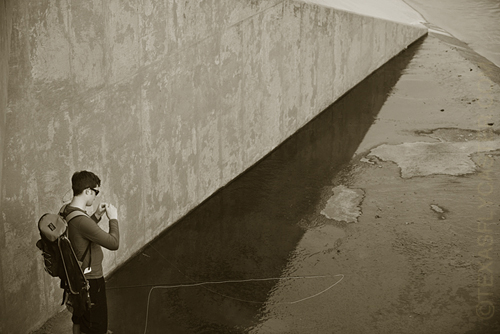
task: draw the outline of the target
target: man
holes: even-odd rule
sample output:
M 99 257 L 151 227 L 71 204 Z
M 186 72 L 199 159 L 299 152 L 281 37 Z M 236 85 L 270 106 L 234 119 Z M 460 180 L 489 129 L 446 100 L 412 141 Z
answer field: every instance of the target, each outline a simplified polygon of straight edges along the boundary
M 112 250 L 117 250 L 119 246 L 119 232 L 116 207 L 110 204 L 101 203 L 91 217 L 80 215 L 71 220 L 68 227 L 68 235 L 78 259 L 82 261 L 82 268 L 90 285 L 90 296 L 92 307 L 82 316 L 73 315 L 73 334 L 102 334 L 107 333 L 108 318 L 107 307 L 106 291 L 102 265 L 103 257 L 102 247 Z M 73 174 L 72 181 L 73 199 L 64 209 L 63 214 L 65 218 L 70 212 L 78 210 L 86 213 L 86 208 L 93 205 L 97 195 L 99 194 L 101 181 L 97 175 L 88 171 L 81 171 Z M 109 233 L 104 231 L 97 224 L 105 212 L 109 220 Z M 90 250 L 84 255 L 90 242 Z

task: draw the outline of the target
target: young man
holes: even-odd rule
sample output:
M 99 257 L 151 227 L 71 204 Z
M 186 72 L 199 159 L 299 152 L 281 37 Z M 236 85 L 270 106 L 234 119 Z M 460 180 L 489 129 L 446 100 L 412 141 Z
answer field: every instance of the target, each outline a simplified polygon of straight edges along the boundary
M 79 317 L 74 314 L 72 318 L 74 334 L 102 334 L 107 333 L 108 320 L 106 291 L 102 265 L 103 257 L 102 247 L 112 250 L 117 250 L 119 246 L 119 232 L 116 207 L 110 204 L 101 203 L 91 217 L 81 215 L 74 218 L 70 221 L 68 228 L 68 235 L 78 259 L 83 262 L 82 267 L 90 285 L 90 296 L 92 305 L 89 311 Z M 73 199 L 64 209 L 63 216 L 65 217 L 71 212 L 77 210 L 86 212 L 86 208 L 93 205 L 97 195 L 99 194 L 101 181 L 94 173 L 87 171 L 75 172 L 72 178 Z M 97 224 L 105 212 L 109 220 L 109 233 L 104 231 Z M 90 242 L 90 250 L 82 258 Z

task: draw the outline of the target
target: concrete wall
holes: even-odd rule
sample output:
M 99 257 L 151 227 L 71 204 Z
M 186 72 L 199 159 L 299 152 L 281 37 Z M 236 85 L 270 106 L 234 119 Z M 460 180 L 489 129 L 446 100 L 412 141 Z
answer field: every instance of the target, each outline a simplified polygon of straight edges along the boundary
M 2 190 L 4 151 L 4 147 L 6 127 L 6 117 L 7 101 L 8 97 L 7 90 L 9 67 L 8 68 L 11 22 L 10 4 L 8 0 L 0 0 L 0 210 L 2 207 L 2 202 L 3 194 Z M 7 316 L 7 308 L 3 278 L 3 261 L 0 259 L 0 334 L 5 332 L 3 323 Z M 5 245 L 5 233 L 3 221 L 0 214 L 0 252 L 3 252 Z
M 303 0 L 306 2 L 314 4 L 333 8 L 358 14 L 405 24 L 417 25 L 426 22 L 424 18 L 404 1 L 402 0 L 337 0 Z
M 42 0 L 38 1 L 18 0 L 12 2 L 12 24 L 6 125 L 0 124 L 5 139 L 0 224 L 1 294 L 3 298 L 0 333 L 24 333 L 38 326 L 60 309 L 61 294 L 56 281 L 45 274 L 35 243 L 38 238 L 36 222 L 43 213 L 58 210 L 64 200 L 70 199 L 70 177 L 75 170 L 89 169 L 102 178 L 102 201 L 114 203 L 119 208 L 121 243 L 119 251 L 105 253 L 105 268 L 108 273 L 202 201 L 260 159 L 361 80 L 426 32 L 422 26 L 392 22 L 298 1 L 284 0 L 253 1 L 217 0 L 160 1 L 148 0 Z

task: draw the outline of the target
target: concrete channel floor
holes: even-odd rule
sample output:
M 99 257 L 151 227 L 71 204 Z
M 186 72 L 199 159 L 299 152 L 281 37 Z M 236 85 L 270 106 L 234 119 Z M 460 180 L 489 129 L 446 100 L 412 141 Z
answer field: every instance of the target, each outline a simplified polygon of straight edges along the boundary
M 272 333 L 500 333 L 500 267 L 500 167 L 500 89 L 498 72 L 480 58 L 469 57 L 461 46 L 431 34 L 416 43 L 360 84 L 254 167 L 201 205 L 107 278 L 110 332 L 116 333 Z M 64 310 L 34 333 L 70 333 L 70 315 Z

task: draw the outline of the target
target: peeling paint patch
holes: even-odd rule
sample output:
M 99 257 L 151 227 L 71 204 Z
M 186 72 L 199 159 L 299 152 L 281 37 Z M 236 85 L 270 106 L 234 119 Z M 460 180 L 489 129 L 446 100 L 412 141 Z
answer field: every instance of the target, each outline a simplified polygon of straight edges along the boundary
M 357 222 L 357 218 L 361 215 L 361 211 L 360 206 L 364 195 L 364 191 L 360 189 L 350 189 L 341 184 L 340 186 L 333 188 L 334 194 L 328 201 L 325 207 L 320 213 L 330 219 L 333 219 L 337 221 L 353 222 Z
M 381 145 L 372 150 L 369 154 L 376 156 L 382 160 L 395 162 L 401 169 L 401 174 L 402 178 L 411 178 L 417 176 L 426 176 L 436 174 L 441 174 L 458 176 L 476 172 L 476 165 L 470 157 L 474 153 L 492 151 L 500 149 L 500 140 L 495 141 L 479 141 L 457 142 L 441 142 L 435 143 L 423 142 L 405 143 L 397 145 Z

